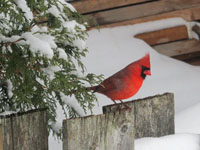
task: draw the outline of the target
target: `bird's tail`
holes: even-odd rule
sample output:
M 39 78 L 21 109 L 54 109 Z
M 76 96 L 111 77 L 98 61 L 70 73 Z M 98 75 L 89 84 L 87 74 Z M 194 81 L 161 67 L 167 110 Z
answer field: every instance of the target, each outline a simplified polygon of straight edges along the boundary
M 91 87 L 85 87 L 86 92 L 87 91 L 91 91 L 93 93 L 97 92 L 96 91 L 97 86 L 93 86 Z M 73 93 L 73 94 L 79 91 L 77 90 L 72 90 L 71 93 Z
M 86 87 L 86 90 L 91 91 L 93 92 L 91 93 L 95 93 L 96 91 L 97 86 L 93 86 L 91 87 Z

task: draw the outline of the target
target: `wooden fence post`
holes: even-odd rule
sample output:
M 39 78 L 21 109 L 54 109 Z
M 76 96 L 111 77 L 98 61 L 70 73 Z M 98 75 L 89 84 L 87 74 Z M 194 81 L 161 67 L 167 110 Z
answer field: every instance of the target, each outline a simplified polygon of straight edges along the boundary
M 44 110 L 33 110 L 35 111 L 30 111 L 23 113 L 19 113 L 6 116 L 1 116 L 0 119 L 0 150 L 48 150 L 48 133 L 47 126 L 48 128 L 47 112 Z
M 143 99 L 134 100 L 129 102 L 124 103 L 132 108 L 132 112 L 135 118 L 134 123 L 135 139 L 145 137 L 158 137 L 171 134 L 174 134 L 174 95 L 171 93 L 166 93 L 162 95 L 157 95 L 152 97 L 148 97 Z M 103 107 L 103 112 L 106 113 L 118 111 L 118 106 L 114 105 L 111 105 Z M 122 105 L 123 107 L 123 104 L 119 104 Z
M 91 116 L 80 118 L 71 119 L 65 120 L 63 122 L 63 150 L 134 150 L 134 126 L 133 128 L 134 122 L 134 117 L 133 113 L 128 111 L 121 112 L 117 111 L 119 112 L 113 112 L 95 116 Z
M 157 137 L 172 134 L 174 134 L 174 97 L 172 93 L 165 93 L 165 94 L 132 101 L 124 103 L 131 108 L 131 110 L 123 111 L 119 111 L 119 107 L 123 108 L 125 104 L 114 105 L 107 106 L 103 107 L 104 114 L 95 116 L 91 116 L 79 118 L 64 120 L 63 123 L 63 150 L 134 150 L 134 139 L 144 137 Z

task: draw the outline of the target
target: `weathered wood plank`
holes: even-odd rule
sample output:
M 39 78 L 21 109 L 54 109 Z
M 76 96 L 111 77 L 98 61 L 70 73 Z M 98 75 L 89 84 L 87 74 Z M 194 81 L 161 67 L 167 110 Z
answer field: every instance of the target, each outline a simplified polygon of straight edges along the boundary
M 0 123 L 0 150 L 3 150 L 3 140 L 2 129 L 2 125 Z
M 160 53 L 171 57 L 177 56 L 185 54 L 189 54 L 195 52 L 200 52 L 200 42 L 198 40 L 192 39 L 193 40 L 188 40 L 178 41 L 170 43 L 158 45 L 153 46 L 154 49 Z
M 80 0 L 78 1 L 72 1 L 71 4 L 75 7 L 78 12 L 84 14 L 82 13 L 87 13 L 96 11 L 108 9 L 110 8 L 114 8 L 118 7 L 123 6 L 134 4 L 136 4 L 144 2 L 153 1 L 151 0 Z
M 100 25 L 109 24 L 123 21 L 127 20 L 140 18 L 149 16 L 162 14 L 165 13 L 172 11 L 188 8 L 190 8 L 200 6 L 200 2 L 195 0 L 196 1 L 192 1 L 188 4 L 189 3 L 182 3 L 182 1 L 181 0 L 175 1 L 171 0 L 171 1 L 162 0 L 160 1 L 155 1 L 138 5 L 136 5 L 125 7 L 113 9 L 109 10 L 86 15 L 86 18 L 88 18 L 89 23 L 92 27 L 94 25 L 93 22 L 90 21 L 91 19 L 95 21 Z M 155 8 L 153 9 L 148 9 L 150 8 Z
M 197 57 L 199 58 L 189 60 L 188 62 L 187 61 L 185 62 L 189 63 L 192 65 L 196 66 L 200 66 L 200 57 Z
M 46 111 L 41 111 L 37 111 L 24 113 L 22 114 L 17 114 L 4 117 L 1 117 L 0 122 L 1 120 L 1 125 L 3 146 L 3 150 L 48 150 L 48 129 L 47 131 L 48 126 L 47 119 L 47 115 Z
M 88 21 L 91 26 L 95 25 L 94 22 L 94 21 L 100 25 L 114 23 L 131 19 L 134 19 L 142 17 L 154 15 L 163 12 L 170 11 L 170 8 L 167 8 L 166 5 L 166 1 L 156 1 L 152 2 L 139 5 L 135 5 L 127 7 L 119 8 L 101 12 L 98 12 L 91 14 L 86 15 L 86 21 Z M 150 8 L 156 8 L 154 9 L 148 9 Z M 91 21 L 92 19 L 92 23 Z
M 172 57 L 176 59 L 183 60 L 184 61 L 192 64 L 192 63 L 200 61 L 200 52 L 199 51 L 197 52 L 193 52 L 186 54 L 179 55 L 175 56 Z
M 135 35 L 135 37 L 143 40 L 149 44 L 150 45 L 154 45 L 161 44 L 165 43 L 172 42 L 180 40 L 184 40 L 189 38 L 187 28 L 186 26 L 182 25 L 183 26 L 179 26 L 171 28 L 164 29 L 156 31 L 149 32 L 145 33 L 140 33 L 142 34 Z
M 172 93 L 166 93 L 164 94 L 146 98 L 132 101 L 124 103 L 133 109 L 132 110 L 135 119 L 134 123 L 135 139 L 145 137 L 158 137 L 171 134 L 174 134 L 174 98 Z M 118 111 L 118 106 L 114 105 L 109 105 L 111 106 L 107 106 L 103 107 L 104 114 L 105 113 L 106 113 Z
M 134 122 L 134 118 L 133 114 L 128 111 L 119 113 L 119 111 L 117 112 L 104 114 L 102 115 L 79 118 L 64 120 L 63 123 L 63 150 L 134 150 L 134 132 L 133 128 Z
M 167 6 L 173 8 L 173 10 L 183 9 L 186 8 L 190 8 L 195 6 L 199 4 L 200 4 L 200 1 L 198 0 L 166 0 L 169 2 L 167 4 L 169 5 Z
M 196 25 L 195 24 L 192 28 L 192 29 L 198 36 L 200 39 L 200 26 Z
M 147 22 L 152 21 L 163 19 L 171 18 L 180 17 L 187 21 L 191 21 L 198 20 L 200 19 L 200 6 L 196 6 L 196 7 L 185 9 L 172 11 L 170 12 L 166 12 L 164 13 L 151 16 L 144 17 L 140 18 L 135 18 L 124 21 L 116 22 L 118 23 L 113 23 L 105 25 L 101 25 L 100 28 L 107 28 L 120 26 L 131 25 L 139 23 Z M 91 27 L 89 30 L 95 29 Z
M 13 136 L 12 127 L 12 123 L 11 118 L 6 118 L 8 119 L 0 119 L 1 128 L 2 134 L 2 150 L 13 150 L 14 148 L 12 134 Z

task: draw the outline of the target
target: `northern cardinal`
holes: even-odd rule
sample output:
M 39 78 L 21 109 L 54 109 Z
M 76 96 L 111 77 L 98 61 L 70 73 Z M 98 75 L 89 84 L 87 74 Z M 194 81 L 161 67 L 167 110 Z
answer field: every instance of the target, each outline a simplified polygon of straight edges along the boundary
M 141 87 L 143 82 L 147 75 L 151 76 L 150 65 L 150 57 L 149 53 L 142 58 L 130 64 L 121 70 L 103 81 L 99 85 L 88 88 L 91 90 L 93 90 L 93 92 L 97 92 L 105 95 L 108 97 L 116 104 L 115 100 L 116 101 L 118 100 L 122 102 L 122 100 L 129 98 L 136 94 Z

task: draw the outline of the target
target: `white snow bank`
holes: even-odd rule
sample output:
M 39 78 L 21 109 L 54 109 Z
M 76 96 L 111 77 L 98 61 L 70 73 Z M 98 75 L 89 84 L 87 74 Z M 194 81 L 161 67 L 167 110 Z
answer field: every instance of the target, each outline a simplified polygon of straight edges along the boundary
M 196 104 L 195 105 L 188 108 L 176 114 L 175 118 L 177 119 L 175 121 L 176 133 L 196 133 L 200 134 L 200 121 L 199 117 L 200 111 L 200 103 Z
M 158 138 L 143 138 L 135 140 L 135 150 L 199 150 L 200 148 L 200 135 L 194 134 L 174 134 L 176 135 L 171 135 Z

